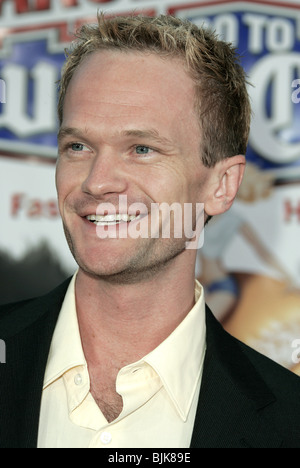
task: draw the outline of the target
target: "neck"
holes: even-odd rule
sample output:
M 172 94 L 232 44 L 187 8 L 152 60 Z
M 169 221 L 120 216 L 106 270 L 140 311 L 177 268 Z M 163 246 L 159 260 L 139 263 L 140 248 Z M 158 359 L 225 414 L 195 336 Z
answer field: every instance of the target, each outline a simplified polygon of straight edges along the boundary
M 85 353 L 89 355 L 90 359 L 97 361 L 104 349 L 112 356 L 123 356 L 123 365 L 135 362 L 154 349 L 169 336 L 172 332 L 181 322 L 194 305 L 194 272 L 192 267 L 189 272 L 181 272 L 180 276 L 175 274 L 175 270 L 165 271 L 146 281 L 133 284 L 114 284 L 101 279 L 89 276 L 84 271 L 79 270 L 76 282 L 76 305 L 81 336 Z

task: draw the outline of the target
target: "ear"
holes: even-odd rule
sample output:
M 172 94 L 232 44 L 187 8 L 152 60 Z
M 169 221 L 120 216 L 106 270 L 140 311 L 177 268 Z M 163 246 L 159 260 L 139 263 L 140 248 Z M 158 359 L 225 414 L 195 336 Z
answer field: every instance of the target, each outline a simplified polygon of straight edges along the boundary
M 208 197 L 205 204 L 205 211 L 207 215 L 212 216 L 224 213 L 229 210 L 233 203 L 243 179 L 246 163 L 245 156 L 239 155 L 237 156 L 231 157 L 221 161 L 212 169 L 212 177 L 211 192 Z

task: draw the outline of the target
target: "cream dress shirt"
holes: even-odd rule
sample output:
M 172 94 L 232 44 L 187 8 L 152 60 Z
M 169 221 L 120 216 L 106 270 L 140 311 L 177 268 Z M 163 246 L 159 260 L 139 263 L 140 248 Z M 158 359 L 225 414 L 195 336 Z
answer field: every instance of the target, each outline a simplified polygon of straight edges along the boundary
M 45 373 L 41 407 L 38 441 L 38 448 L 189 448 L 191 440 L 201 382 L 206 343 L 205 310 L 203 287 L 196 281 L 195 288 L 196 304 L 176 330 L 154 350 L 140 360 L 121 369 L 117 375 L 116 389 L 123 399 L 123 411 L 113 422 L 108 423 L 91 394 L 88 368 L 82 347 L 77 318 L 75 300 L 75 274 L 68 288 L 53 337 Z

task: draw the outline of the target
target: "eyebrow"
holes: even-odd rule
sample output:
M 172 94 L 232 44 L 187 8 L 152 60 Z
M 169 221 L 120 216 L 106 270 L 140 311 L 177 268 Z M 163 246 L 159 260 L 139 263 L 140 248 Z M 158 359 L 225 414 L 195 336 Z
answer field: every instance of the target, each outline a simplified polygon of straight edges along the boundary
M 173 146 L 173 142 L 167 138 L 160 135 L 158 131 L 154 129 L 145 130 L 135 129 L 123 130 L 119 135 L 122 137 L 135 137 L 141 139 L 150 139 L 160 144 L 169 146 Z M 71 136 L 81 139 L 86 137 L 87 132 L 76 128 L 70 127 L 61 127 L 58 133 L 58 141 L 62 141 L 61 140 L 66 137 Z
M 82 132 L 78 129 L 70 127 L 62 127 L 59 129 L 58 136 L 58 141 L 59 141 L 68 136 L 72 136 L 77 138 L 81 138 L 83 136 Z
M 173 144 L 173 142 L 167 138 L 160 135 L 158 131 L 154 129 L 145 130 L 131 129 L 133 130 L 128 130 L 121 132 L 121 135 L 127 137 L 136 137 L 142 139 L 151 139 L 155 141 L 160 144 L 171 145 Z

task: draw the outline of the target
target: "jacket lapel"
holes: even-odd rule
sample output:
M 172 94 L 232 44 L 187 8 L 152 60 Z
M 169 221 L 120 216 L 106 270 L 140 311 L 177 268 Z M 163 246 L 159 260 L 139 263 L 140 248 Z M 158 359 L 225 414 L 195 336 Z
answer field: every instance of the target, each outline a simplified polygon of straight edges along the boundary
M 5 340 L 7 363 L 0 366 L 0 415 L 1 419 L 0 430 L 0 447 L 9 448 L 35 448 L 37 444 L 39 416 L 44 374 L 53 333 L 62 304 L 69 282 L 69 280 L 46 296 L 24 303 L 23 307 L 16 307 L 7 314 L 7 322 L 4 314 L 1 318 L 0 326 L 1 338 Z
M 207 348 L 202 383 L 191 446 L 197 448 L 277 448 L 281 446 L 282 440 L 268 424 L 263 412 L 276 400 L 273 395 L 243 352 L 238 342 L 227 334 L 213 316 L 207 308 Z

